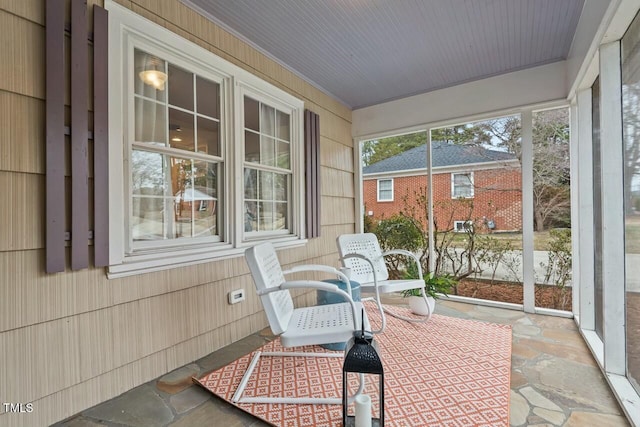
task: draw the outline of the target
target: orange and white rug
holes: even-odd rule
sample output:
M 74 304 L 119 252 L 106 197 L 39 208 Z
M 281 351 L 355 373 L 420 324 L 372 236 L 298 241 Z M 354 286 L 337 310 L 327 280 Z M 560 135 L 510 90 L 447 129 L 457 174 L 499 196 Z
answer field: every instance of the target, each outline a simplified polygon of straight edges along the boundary
M 388 316 L 385 332 L 376 336 L 384 367 L 385 407 L 385 426 L 491 426 L 509 426 L 509 406 L 511 358 L 511 326 L 433 315 L 429 322 L 420 324 L 410 323 Z M 262 357 L 245 390 L 245 396 L 285 396 L 342 397 L 342 358 Z M 342 407 L 337 405 L 239 404 L 239 408 L 275 426 L 319 426 L 336 427 L 342 425 Z M 205 388 L 226 401 L 230 400 L 251 360 L 252 353 L 196 380 Z M 262 346 L 259 351 L 283 351 L 279 339 Z M 318 352 L 326 350 L 316 346 L 284 349 L 288 351 Z M 380 320 L 377 311 L 368 306 L 370 321 L 375 324 Z M 375 384 L 375 379 L 366 381 L 368 389 Z M 370 394 L 377 395 L 375 389 Z

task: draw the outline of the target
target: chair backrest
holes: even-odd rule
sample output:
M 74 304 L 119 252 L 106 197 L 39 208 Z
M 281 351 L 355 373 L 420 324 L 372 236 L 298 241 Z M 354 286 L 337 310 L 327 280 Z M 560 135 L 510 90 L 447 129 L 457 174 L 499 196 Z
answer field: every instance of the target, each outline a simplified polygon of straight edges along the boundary
M 360 233 L 358 234 L 346 234 L 340 235 L 337 239 L 337 244 L 342 261 L 344 266 L 351 269 L 351 280 L 361 283 L 369 283 L 374 281 L 373 271 L 371 265 L 367 262 L 361 259 L 355 258 L 350 258 L 344 259 L 345 256 L 351 254 L 359 254 L 371 260 L 373 264 L 376 274 L 378 280 L 387 280 L 389 276 L 379 243 L 376 235 L 372 233 Z
M 257 291 L 279 286 L 285 281 L 283 273 L 274 248 L 270 242 L 262 243 L 250 248 L 245 251 L 245 257 L 252 275 Z M 274 334 L 278 335 L 286 331 L 288 325 L 294 309 L 293 301 L 288 290 L 282 290 L 269 293 L 260 297 L 268 319 L 271 329 Z

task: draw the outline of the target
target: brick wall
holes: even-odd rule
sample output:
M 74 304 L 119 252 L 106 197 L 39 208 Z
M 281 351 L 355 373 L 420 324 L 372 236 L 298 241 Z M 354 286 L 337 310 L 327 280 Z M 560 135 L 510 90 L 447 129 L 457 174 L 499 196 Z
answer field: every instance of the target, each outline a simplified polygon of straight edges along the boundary
M 438 230 L 452 229 L 454 221 L 463 221 L 471 219 L 477 227 L 483 224 L 485 219 L 495 221 L 495 231 L 514 231 L 522 229 L 522 186 L 520 168 L 478 170 L 473 172 L 474 182 L 474 197 L 467 199 L 451 199 L 451 173 L 433 174 L 434 217 Z M 425 175 L 393 178 L 394 200 L 386 202 L 377 202 L 377 179 L 363 179 L 363 196 L 365 207 L 365 215 L 372 211 L 372 219 L 379 220 L 403 212 L 409 214 L 415 213 L 419 218 L 426 218 L 425 205 L 419 200 L 425 200 L 427 180 Z

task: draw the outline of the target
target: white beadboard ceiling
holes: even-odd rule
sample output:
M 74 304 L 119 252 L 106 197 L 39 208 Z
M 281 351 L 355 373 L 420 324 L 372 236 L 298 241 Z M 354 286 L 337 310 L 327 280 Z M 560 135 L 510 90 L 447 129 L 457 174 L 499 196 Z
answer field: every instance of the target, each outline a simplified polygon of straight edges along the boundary
M 484 78 L 566 59 L 585 0 L 182 0 L 186 4 L 269 55 L 311 83 L 355 109 Z

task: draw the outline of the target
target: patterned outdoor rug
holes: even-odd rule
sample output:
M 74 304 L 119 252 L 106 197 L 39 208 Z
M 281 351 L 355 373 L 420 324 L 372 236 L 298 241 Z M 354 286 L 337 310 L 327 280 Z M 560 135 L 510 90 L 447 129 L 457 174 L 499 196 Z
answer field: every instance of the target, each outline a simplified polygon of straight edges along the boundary
M 376 336 L 384 366 L 385 400 L 385 426 L 509 426 L 511 326 L 433 315 L 429 322 L 421 324 L 410 323 L 387 316 L 387 327 L 384 333 Z M 243 395 L 341 397 L 342 391 L 342 358 L 262 357 Z M 237 404 L 239 408 L 275 426 L 321 426 L 336 427 L 342 424 L 342 406 L 335 405 Z M 251 359 L 251 353 L 197 380 L 205 388 L 226 401 L 230 401 Z M 258 349 L 262 351 L 282 351 L 280 340 L 275 340 Z M 375 325 L 379 319 L 377 311 L 368 306 L 367 311 L 371 320 Z M 298 347 L 289 351 L 327 351 L 319 347 Z M 377 396 L 376 388 L 370 390 L 378 381 L 367 380 L 368 394 Z M 374 400 L 374 414 L 378 413 L 376 407 L 378 402 Z

